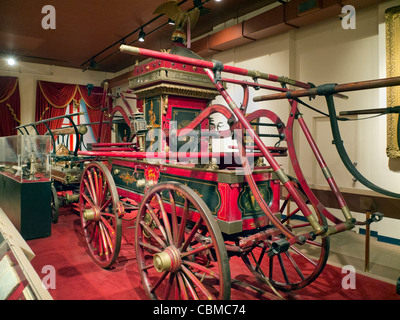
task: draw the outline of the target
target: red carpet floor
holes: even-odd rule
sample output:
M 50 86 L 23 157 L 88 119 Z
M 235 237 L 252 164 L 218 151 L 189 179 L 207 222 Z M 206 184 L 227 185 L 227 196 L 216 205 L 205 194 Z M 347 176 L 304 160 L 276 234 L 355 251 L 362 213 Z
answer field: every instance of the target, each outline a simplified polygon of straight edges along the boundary
M 119 257 L 111 270 L 105 270 L 96 265 L 87 253 L 81 229 L 79 216 L 71 210 L 62 207 L 58 223 L 52 225 L 52 236 L 45 238 L 26 241 L 36 255 L 31 263 L 41 278 L 48 274 L 41 269 L 47 265 L 55 266 L 56 274 L 56 289 L 48 289 L 54 300 L 146 300 L 137 269 L 133 239 L 134 239 L 134 231 L 132 222 L 124 225 L 123 234 L 123 240 Z M 319 278 L 306 288 L 289 293 L 281 293 L 285 300 L 400 300 L 400 296 L 396 294 L 396 286 L 358 274 L 356 278 L 356 289 L 343 290 L 341 283 L 344 276 L 339 268 L 327 265 Z M 248 270 L 240 258 L 231 258 L 230 264 L 232 280 L 241 285 L 232 287 L 231 299 L 236 300 L 270 300 L 276 297 L 269 288 L 261 285 Z M 266 292 L 252 290 L 250 285 L 260 288 Z

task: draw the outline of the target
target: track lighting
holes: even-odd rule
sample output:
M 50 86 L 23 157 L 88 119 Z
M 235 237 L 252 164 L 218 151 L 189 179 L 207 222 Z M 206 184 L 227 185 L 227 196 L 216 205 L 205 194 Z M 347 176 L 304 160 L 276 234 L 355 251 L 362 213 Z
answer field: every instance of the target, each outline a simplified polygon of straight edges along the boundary
M 141 42 L 144 42 L 145 36 L 146 35 L 144 31 L 143 32 L 143 28 L 142 27 L 139 33 L 139 38 L 137 39 Z

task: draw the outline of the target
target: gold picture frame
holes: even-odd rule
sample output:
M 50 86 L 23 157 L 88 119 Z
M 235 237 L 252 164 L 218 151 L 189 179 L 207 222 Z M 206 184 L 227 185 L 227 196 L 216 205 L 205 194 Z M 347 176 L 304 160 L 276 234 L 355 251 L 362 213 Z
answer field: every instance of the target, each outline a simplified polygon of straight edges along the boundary
M 386 77 L 393 77 L 400 76 L 400 6 L 396 6 L 387 9 L 385 12 L 386 30 Z M 398 133 L 400 132 L 399 114 L 387 114 L 387 156 L 392 159 L 396 158 L 400 158 L 400 137 Z M 400 105 L 400 86 L 387 88 L 387 107 L 394 107 Z

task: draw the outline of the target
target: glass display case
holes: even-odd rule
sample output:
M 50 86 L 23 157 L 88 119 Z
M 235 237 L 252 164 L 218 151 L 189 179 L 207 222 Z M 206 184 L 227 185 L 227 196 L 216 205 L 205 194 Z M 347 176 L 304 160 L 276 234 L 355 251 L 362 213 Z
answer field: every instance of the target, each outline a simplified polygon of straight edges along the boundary
M 51 152 L 51 136 L 29 135 L 0 137 L 0 206 L 25 240 L 46 237 L 51 234 Z
M 0 137 L 0 172 L 20 182 L 46 181 L 50 181 L 51 177 L 51 161 L 50 157 L 51 147 L 51 136 L 31 135 L 17 135 L 19 136 Z

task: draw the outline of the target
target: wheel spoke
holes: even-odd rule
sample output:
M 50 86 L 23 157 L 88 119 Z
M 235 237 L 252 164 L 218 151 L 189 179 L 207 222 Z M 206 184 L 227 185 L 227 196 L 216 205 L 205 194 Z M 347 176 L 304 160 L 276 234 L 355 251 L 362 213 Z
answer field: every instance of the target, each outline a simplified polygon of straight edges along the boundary
M 169 275 L 169 279 L 164 293 L 164 300 L 168 300 L 171 290 L 175 277 L 175 273 L 171 273 L 170 271 Z
M 180 294 L 179 298 L 182 298 L 183 300 L 187 300 L 189 299 L 188 295 L 184 281 L 180 272 L 177 272 L 176 276 Z
M 101 207 L 104 208 L 110 204 L 108 203 L 107 205 L 106 199 L 109 188 L 108 184 L 105 182 L 102 187 L 101 191 L 100 204 Z M 111 197 L 107 200 L 108 201 Z
M 108 217 L 115 218 L 115 214 L 113 214 L 106 212 L 100 212 L 102 216 L 107 216 Z
M 104 202 L 102 202 L 103 200 L 103 176 L 101 172 L 99 172 L 98 177 L 98 181 L 97 185 L 98 195 L 97 194 L 99 201 L 100 199 L 100 204 Z
M 97 194 L 94 188 L 94 184 L 91 172 L 90 171 L 89 169 L 87 172 L 87 173 L 89 184 L 92 196 L 92 198 L 95 204 L 97 205 L 98 203 Z
M 212 295 L 197 277 L 191 273 L 191 271 L 184 266 L 182 264 L 181 268 L 182 270 L 185 274 L 196 286 L 207 298 L 209 300 L 213 300 L 213 296 Z
M 301 257 L 313 265 L 314 267 L 317 266 L 317 262 L 313 260 L 307 256 L 302 252 L 293 246 L 290 248 L 294 251 Z
M 84 184 L 90 196 L 90 197 L 92 200 L 91 202 L 95 204 L 95 199 L 93 195 L 92 191 L 89 185 L 89 183 L 87 179 L 83 179 Z
M 93 220 L 89 220 L 91 221 L 85 221 L 84 224 L 83 228 L 86 229 L 92 224 Z
M 159 278 L 155 284 L 150 288 L 150 292 L 154 292 L 164 280 L 168 274 L 170 272 L 166 271 L 159 277 Z
M 279 264 L 281 268 L 282 273 L 286 282 L 286 284 L 289 284 L 290 283 L 289 280 L 286 270 L 281 254 L 279 254 L 277 255 L 279 263 Z
M 102 240 L 101 231 L 97 222 L 96 226 L 98 230 L 97 233 L 98 233 L 98 237 L 97 241 L 98 239 L 99 253 L 100 259 L 104 258 L 103 257 L 104 252 L 103 251 Z
M 305 277 L 298 266 L 289 252 L 285 252 L 285 254 L 288 259 L 292 265 L 295 270 L 302 280 L 303 280 L 307 279 Z
M 156 196 L 161 212 L 163 223 L 164 221 L 164 226 L 166 231 L 168 244 L 173 244 L 173 241 L 172 236 L 170 223 L 162 200 L 160 195 L 157 192 Z
M 102 235 L 102 239 L 105 252 L 105 256 L 108 261 L 109 257 L 109 254 L 112 253 L 113 250 L 110 238 L 109 239 L 108 234 L 105 229 L 102 223 L 100 222 L 99 221 L 100 230 Z
M 93 194 L 95 194 L 97 199 L 100 200 L 99 194 L 100 190 L 98 182 L 98 177 L 97 172 L 95 169 L 93 173 L 94 179 L 94 183 L 93 181 L 95 193 Z M 99 205 L 101 204 L 99 203 L 98 203 Z
M 151 227 L 147 225 L 148 224 L 143 221 L 140 221 L 140 225 L 158 242 L 162 247 L 162 248 L 166 248 L 167 246 L 163 240 L 155 233 Z
M 185 197 L 185 201 L 184 208 L 180 224 L 179 229 L 177 244 L 176 245 L 178 248 L 181 247 L 184 237 L 186 226 L 187 219 L 189 206 L 188 201 Z
M 201 225 L 203 221 L 201 217 L 197 222 L 196 224 L 191 231 L 188 237 L 182 246 L 181 251 L 182 252 L 186 251 L 186 250 L 193 238 L 196 233 Z
M 86 194 L 82 193 L 82 197 L 86 200 L 90 207 L 93 207 L 94 205 L 92 201 L 90 200 Z
M 201 246 L 189 251 L 187 251 L 181 254 L 181 258 L 187 257 L 192 255 L 197 254 L 205 250 L 207 250 L 215 246 L 214 245 L 213 243 L 209 243 L 211 244 L 203 245 Z
M 101 204 L 100 211 L 104 211 L 109 205 L 110 207 L 110 203 L 111 204 L 113 199 L 112 198 L 111 196 L 110 198 L 108 198 L 106 202 L 102 205 Z M 102 202 L 104 200 L 103 198 Z
M 192 268 L 197 269 L 197 270 L 210 276 L 215 279 L 219 280 L 219 274 L 214 271 L 213 271 L 208 268 L 197 263 L 192 262 L 185 260 L 183 262 L 184 264 L 189 266 Z
M 199 298 L 195 290 L 185 274 L 182 271 L 182 277 L 184 280 L 186 287 L 187 288 L 188 288 L 190 294 L 194 300 L 199 300 Z
M 160 231 L 165 239 L 167 239 L 167 237 L 165 231 L 165 230 L 157 216 L 154 212 L 153 208 L 148 204 L 146 204 L 146 208 L 148 209 L 148 212 L 153 220 L 156 224 L 156 226 Z
M 115 230 L 106 219 L 105 219 L 102 215 L 101 220 L 106 227 L 109 231 L 112 237 L 113 236 L 115 235 Z
M 150 251 L 154 251 L 158 253 L 161 253 L 162 251 L 161 249 L 150 244 L 142 241 L 141 240 L 138 244 L 141 246 L 146 248 L 150 250 Z
M 173 243 L 176 243 L 178 238 L 178 226 L 176 210 L 176 205 L 174 196 L 171 190 L 169 190 L 170 203 L 171 207 L 171 215 L 172 227 L 173 235 L 172 233 L 173 239 Z
M 94 221 L 94 225 L 95 224 L 93 228 L 89 239 L 89 243 L 92 243 L 93 240 L 97 239 L 97 225 Z
M 266 247 L 265 247 L 261 249 L 263 250 L 262 251 L 257 261 L 256 256 L 255 258 L 254 254 L 251 250 L 251 253 L 253 260 L 256 264 L 256 266 L 255 271 L 256 271 L 262 274 L 262 276 L 265 276 L 260 266 L 263 258 L 266 251 Z

